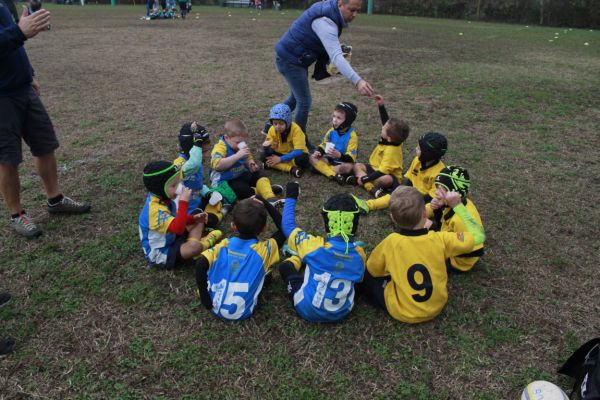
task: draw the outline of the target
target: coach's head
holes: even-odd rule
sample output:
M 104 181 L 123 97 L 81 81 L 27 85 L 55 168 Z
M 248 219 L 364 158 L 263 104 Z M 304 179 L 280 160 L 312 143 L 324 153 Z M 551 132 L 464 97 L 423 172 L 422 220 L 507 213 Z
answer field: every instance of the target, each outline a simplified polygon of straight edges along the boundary
M 345 22 L 348 23 L 354 19 L 358 13 L 362 5 L 362 0 L 338 0 L 338 6 Z

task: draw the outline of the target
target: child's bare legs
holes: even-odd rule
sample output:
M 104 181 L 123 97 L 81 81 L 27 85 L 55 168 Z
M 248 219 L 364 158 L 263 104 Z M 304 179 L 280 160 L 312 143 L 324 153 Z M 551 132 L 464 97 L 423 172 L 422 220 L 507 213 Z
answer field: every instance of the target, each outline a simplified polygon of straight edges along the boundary
M 188 238 L 186 242 L 180 248 L 180 253 L 182 258 L 187 260 L 188 259 L 198 256 L 204 249 L 201 243 L 202 234 L 204 227 L 204 223 L 198 223 L 189 227 Z
M 353 173 L 353 169 L 354 165 L 353 163 L 343 163 L 332 168 L 338 174 L 343 175 L 347 175 Z
M 366 175 L 367 175 L 367 168 L 365 164 L 361 163 L 355 163 L 353 167 L 353 172 L 358 182 L 360 182 L 362 177 Z

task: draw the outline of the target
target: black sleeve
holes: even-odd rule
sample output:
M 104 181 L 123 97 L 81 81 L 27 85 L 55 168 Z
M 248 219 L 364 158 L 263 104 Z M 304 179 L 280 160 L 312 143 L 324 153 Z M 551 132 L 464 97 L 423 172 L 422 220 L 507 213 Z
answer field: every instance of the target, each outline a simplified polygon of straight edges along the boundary
M 402 180 L 402 185 L 407 186 L 411 186 L 412 188 L 413 184 L 412 181 L 408 178 L 405 177 L 403 181 Z
M 373 172 L 367 175 L 363 176 L 361 180 L 363 183 L 373 181 L 385 175 L 385 174 L 382 173 L 378 171 L 373 171 Z
M 272 238 L 276 240 L 278 247 L 281 248 L 284 244 L 286 242 L 286 238 L 282 231 L 281 230 L 277 230 L 272 236 Z
M 346 153 L 347 154 L 342 154 L 340 158 L 338 159 L 342 162 L 349 163 L 354 163 L 355 161 L 350 155 Z
M 204 256 L 200 256 L 196 264 L 196 281 L 200 296 L 201 303 L 205 308 L 210 310 L 213 308 L 212 304 L 212 300 L 208 292 L 207 281 L 208 283 L 208 277 L 207 277 L 209 266 L 208 260 Z
M 266 209 L 277 228 L 279 230 L 281 230 L 281 225 L 282 217 L 279 211 L 269 202 L 260 196 L 256 196 L 256 198 L 262 201 Z
M 378 107 L 382 124 L 383 125 L 389 120 L 389 116 L 385 107 L 385 105 L 381 105 Z
M 324 149 L 325 148 L 323 148 L 320 146 L 319 146 L 315 149 L 318 151 L 323 155 L 327 154 L 326 153 Z

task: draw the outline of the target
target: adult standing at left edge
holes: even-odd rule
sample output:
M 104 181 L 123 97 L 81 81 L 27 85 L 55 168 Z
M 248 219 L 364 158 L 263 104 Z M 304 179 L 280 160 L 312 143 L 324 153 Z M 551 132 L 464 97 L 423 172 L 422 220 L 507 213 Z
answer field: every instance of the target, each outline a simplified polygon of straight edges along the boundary
M 25 41 L 48 29 L 50 25 L 50 13 L 43 8 L 29 15 L 25 6 L 19 20 L 14 4 L 10 4 L 11 0 L 0 0 L 0 191 L 11 215 L 10 224 L 18 233 L 28 238 L 36 237 L 42 233 L 21 206 L 20 192 L 21 188 L 18 167 L 22 160 L 22 140 L 28 145 L 34 158 L 37 171 L 42 181 L 47 197 L 47 204 L 49 213 L 65 213 L 78 214 L 90 211 L 90 206 L 73 200 L 63 195 L 58 184 L 57 164 L 54 152 L 59 146 L 51 121 L 39 97 L 41 87 L 34 76 L 32 67 L 23 46 Z
M 343 57 L 339 37 L 344 29 L 357 15 L 362 5 L 362 0 L 327 0 L 317 2 L 307 9 L 291 26 L 275 46 L 276 54 L 276 59 L 275 63 L 278 70 L 285 78 L 291 93 L 288 99 L 284 101 L 295 113 L 295 121 L 306 134 L 306 127 L 312 100 L 308 79 L 308 67 L 316 62 L 315 71 L 312 77 L 318 80 L 328 76 L 325 66 L 329 60 L 338 69 L 343 76 L 350 80 L 361 95 L 372 96 L 374 92 L 370 84 L 358 75 Z

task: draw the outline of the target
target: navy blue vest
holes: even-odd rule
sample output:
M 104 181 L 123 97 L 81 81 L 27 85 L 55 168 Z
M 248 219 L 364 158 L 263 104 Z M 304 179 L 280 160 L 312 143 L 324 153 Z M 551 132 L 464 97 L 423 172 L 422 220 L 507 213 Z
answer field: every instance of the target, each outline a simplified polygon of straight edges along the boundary
M 317 59 L 322 58 L 328 59 L 327 53 L 322 43 L 311 27 L 312 22 L 318 18 L 327 17 L 333 21 L 338 27 L 338 38 L 341 33 L 344 25 L 344 21 L 339 9 L 337 0 L 328 0 L 315 3 L 310 7 L 294 22 L 276 45 L 275 49 L 278 56 L 290 63 L 307 67 L 314 63 Z

